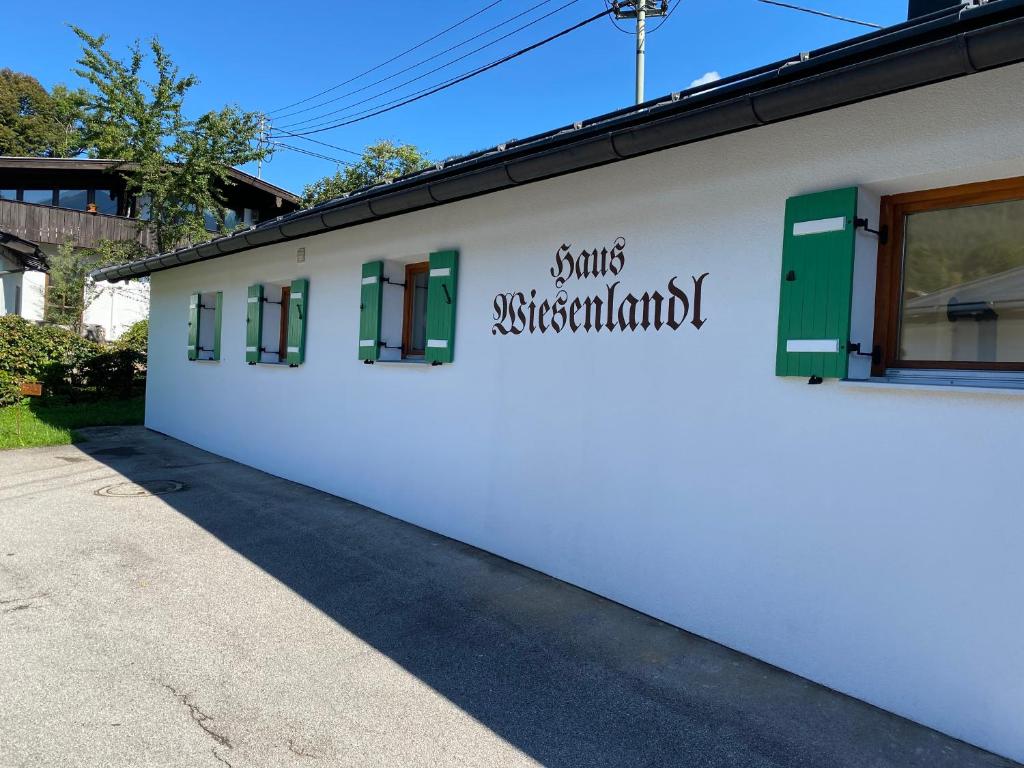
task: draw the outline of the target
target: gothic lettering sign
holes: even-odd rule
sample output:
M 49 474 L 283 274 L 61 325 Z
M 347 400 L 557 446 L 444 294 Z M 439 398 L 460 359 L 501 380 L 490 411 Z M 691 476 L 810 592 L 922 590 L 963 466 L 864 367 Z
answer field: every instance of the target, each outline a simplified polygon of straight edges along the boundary
M 541 333 L 620 331 L 677 330 L 688 323 L 698 331 L 706 321 L 702 306 L 702 292 L 707 272 L 683 281 L 677 276 L 670 277 L 663 289 L 646 291 L 638 296 L 620 288 L 620 281 L 611 279 L 620 275 L 626 264 L 626 240 L 619 236 L 610 247 L 573 252 L 571 246 L 563 244 L 554 253 L 554 263 L 549 272 L 554 281 L 555 295 L 551 298 L 538 297 L 538 290 L 499 293 L 494 297 L 492 335 L 513 335 Z M 575 283 L 582 287 L 576 292 L 589 295 L 570 297 L 569 291 Z M 590 291 L 583 287 L 592 285 L 596 290 Z M 592 283 L 582 282 L 600 278 Z

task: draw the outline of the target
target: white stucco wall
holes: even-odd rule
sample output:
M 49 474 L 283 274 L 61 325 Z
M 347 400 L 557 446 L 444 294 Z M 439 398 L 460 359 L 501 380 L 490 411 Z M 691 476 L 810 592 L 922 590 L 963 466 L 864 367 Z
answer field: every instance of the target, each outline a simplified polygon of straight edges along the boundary
M 1024 67 L 985 74 L 395 219 L 156 274 L 153 282 L 147 426 L 262 469 L 334 493 L 508 557 L 840 690 L 997 752 L 1024 760 L 1024 569 L 1020 471 L 1024 394 L 914 389 L 776 378 L 774 372 L 783 214 L 787 196 L 857 184 L 868 207 L 882 194 L 1024 174 L 1024 100 L 1005 98 L 1024 89 Z M 706 272 L 700 330 L 494 336 L 491 332 L 494 294 L 536 288 L 540 297 L 556 294 L 549 271 L 557 246 L 608 247 L 620 235 L 628 241 L 621 288 L 642 291 Z M 455 363 L 439 367 L 357 362 L 360 265 L 371 258 L 399 259 L 445 247 L 461 251 Z M 243 364 L 246 286 L 309 276 L 307 363 L 296 369 Z M 188 294 L 195 290 L 224 290 L 223 361 L 191 364 L 185 359 Z M 860 238 L 853 334 L 870 333 L 874 261 L 873 240 Z M 570 297 L 601 291 L 606 281 L 591 279 L 570 287 Z
M 38 271 L 21 271 L 20 265 L 0 258 L 0 315 L 10 314 L 16 311 L 20 296 L 20 315 L 26 319 L 35 322 L 42 322 L 44 313 L 46 274 Z
M 87 326 L 93 325 L 103 327 L 105 341 L 116 341 L 132 324 L 149 316 L 150 286 L 148 282 L 134 280 L 126 282 L 112 283 L 105 281 L 99 281 L 86 286 L 85 290 L 88 304 L 83 314 L 83 323 Z

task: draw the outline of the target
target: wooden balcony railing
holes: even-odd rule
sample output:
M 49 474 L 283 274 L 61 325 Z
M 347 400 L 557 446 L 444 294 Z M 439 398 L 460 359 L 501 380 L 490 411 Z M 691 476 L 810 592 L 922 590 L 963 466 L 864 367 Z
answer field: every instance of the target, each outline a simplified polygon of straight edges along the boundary
M 0 199 L 0 230 L 38 244 L 60 244 L 71 238 L 76 247 L 95 247 L 101 240 L 124 241 L 137 241 L 150 251 L 155 245 L 155 237 L 145 222 L 125 217 L 90 213 L 42 205 Z

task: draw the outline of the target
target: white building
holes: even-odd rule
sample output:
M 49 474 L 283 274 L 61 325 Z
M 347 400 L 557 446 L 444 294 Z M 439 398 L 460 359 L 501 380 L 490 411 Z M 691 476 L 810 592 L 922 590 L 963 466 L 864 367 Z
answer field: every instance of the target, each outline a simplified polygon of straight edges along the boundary
M 32 322 L 40 323 L 44 320 L 47 290 L 49 285 L 47 255 L 53 256 L 57 248 L 42 246 L 0 231 L 0 315 L 16 314 Z M 89 336 L 97 340 L 116 341 L 133 323 L 148 318 L 149 302 L 149 281 L 130 280 L 117 283 L 104 281 L 88 282 L 84 288 L 84 301 L 83 324 Z
M 697 89 L 479 154 L 197 247 L 98 272 L 103 280 L 152 275 L 147 426 L 274 474 L 342 496 L 517 561 L 1002 755 L 1024 760 L 1024 515 L 1021 511 L 1020 457 L 1024 451 L 1024 345 L 1020 272 L 1024 253 L 1024 1 L 1002 0 L 894 28 Z
M 44 253 L 39 246 L 6 232 L 0 231 L 0 315 L 16 314 L 36 323 L 43 320 L 48 267 Z
M 107 341 L 115 341 L 136 322 L 147 319 L 149 310 L 149 298 L 150 290 L 148 281 L 133 280 L 120 283 L 111 283 L 106 281 L 88 282 L 85 287 L 85 309 L 83 313 L 83 324 L 86 329 L 93 332 Z

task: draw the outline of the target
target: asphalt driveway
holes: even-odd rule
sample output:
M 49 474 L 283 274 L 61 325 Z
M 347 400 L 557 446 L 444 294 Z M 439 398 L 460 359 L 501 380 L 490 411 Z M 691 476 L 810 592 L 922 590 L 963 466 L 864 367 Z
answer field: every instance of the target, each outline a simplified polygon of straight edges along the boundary
M 931 768 L 1016 765 L 521 567 L 334 497 L 260 473 L 137 427 L 89 430 L 89 442 L 74 446 L 0 453 L 0 766 L 534 766 L 653 766 Z M 164 495 L 135 495 L 147 487 Z

